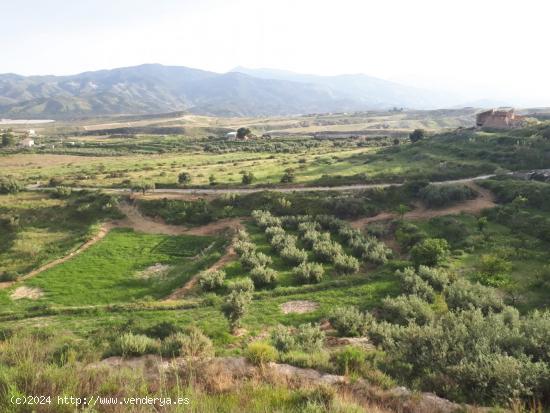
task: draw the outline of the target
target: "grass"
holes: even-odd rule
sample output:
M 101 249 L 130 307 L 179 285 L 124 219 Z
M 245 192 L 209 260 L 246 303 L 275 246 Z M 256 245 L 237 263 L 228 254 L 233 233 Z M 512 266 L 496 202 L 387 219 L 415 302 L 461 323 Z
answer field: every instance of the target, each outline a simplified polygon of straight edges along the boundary
M 0 226 L 0 273 L 4 271 L 11 271 L 23 274 L 40 265 L 62 256 L 88 239 L 95 230 L 95 225 L 102 219 L 112 216 L 112 212 L 100 209 L 98 205 L 92 204 L 86 213 L 79 212 L 79 205 L 72 201 L 76 199 L 53 199 L 44 194 L 34 193 L 20 193 L 16 195 L 0 195 L 0 216 L 19 217 L 19 223 L 16 229 L 10 230 Z
M 66 306 L 109 304 L 148 299 L 160 299 L 175 288 L 182 285 L 193 275 L 219 257 L 222 241 L 212 237 L 184 236 L 174 237 L 136 233 L 126 229 L 114 229 L 105 238 L 85 251 L 62 264 L 45 271 L 37 276 L 24 282 L 26 286 L 39 288 L 44 291 L 44 296 L 34 303 L 45 303 Z M 153 274 L 150 278 L 139 277 L 140 272 L 156 264 L 170 265 L 170 270 L 160 278 Z M 201 252 L 212 244 L 215 246 L 204 256 L 200 256 Z M 4 296 L 10 292 L 1 292 Z

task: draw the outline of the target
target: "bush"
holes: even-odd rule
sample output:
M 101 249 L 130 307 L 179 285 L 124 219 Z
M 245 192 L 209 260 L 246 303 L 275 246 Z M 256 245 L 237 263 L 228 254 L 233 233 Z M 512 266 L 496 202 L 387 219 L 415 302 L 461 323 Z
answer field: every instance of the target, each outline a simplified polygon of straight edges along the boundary
M 277 282 L 278 277 L 278 273 L 274 270 L 270 268 L 262 266 L 258 266 L 251 269 L 250 276 L 256 288 L 269 287 L 274 287 Z
M 502 299 L 494 288 L 484 286 L 478 283 L 472 283 L 462 278 L 460 278 L 453 283 L 449 285 L 445 292 L 446 300 L 449 308 L 454 310 L 465 309 L 479 309 L 486 314 L 490 311 L 500 311 L 505 307 Z
M 335 328 L 340 336 L 352 337 L 363 336 L 367 333 L 367 329 L 372 319 L 367 314 L 360 311 L 354 307 L 350 306 L 348 307 L 337 307 L 329 314 L 329 320 L 333 328 Z
M 355 374 L 361 374 L 365 367 L 366 356 L 365 351 L 361 348 L 354 346 L 347 346 L 339 351 L 333 354 L 332 359 L 339 373 L 344 375 Z
M 448 273 L 444 269 L 438 268 L 433 268 L 421 265 L 417 272 L 420 277 L 429 283 L 431 287 L 440 292 L 448 285 L 450 280 Z
M 283 249 L 291 247 L 295 248 L 297 240 L 295 236 L 283 234 L 275 234 L 271 240 L 271 245 L 274 250 L 280 253 Z
M 186 172 L 181 172 L 178 176 L 178 183 L 183 185 L 187 185 L 191 183 L 192 178 L 190 173 Z
M 261 342 L 256 341 L 248 344 L 246 351 L 246 356 L 249 361 L 253 364 L 259 366 L 265 366 L 268 362 L 273 362 L 277 359 L 278 355 L 277 351 L 274 347 L 267 343 Z
M 211 340 L 199 329 L 195 327 L 190 327 L 183 333 L 178 333 L 171 335 L 165 339 L 162 343 L 161 349 L 162 355 L 169 357 L 175 357 L 180 356 L 190 358 L 204 358 L 214 356 L 214 349 Z
M 283 237 L 286 233 L 284 229 L 282 227 L 278 226 L 270 226 L 265 229 L 265 234 L 268 240 L 271 241 L 274 236 L 279 235 L 283 235 Z
M 264 229 L 271 226 L 276 226 L 281 227 L 281 219 L 277 217 L 272 216 L 272 215 L 269 211 L 259 210 L 253 210 L 251 215 L 255 221 L 258 226 Z
M 276 349 L 281 352 L 288 352 L 297 348 L 296 338 L 293 332 L 287 327 L 279 325 L 272 331 L 271 336 L 271 341 Z
M 359 270 L 359 261 L 355 258 L 351 256 L 344 254 L 338 254 L 334 260 L 334 266 L 335 270 L 338 274 L 342 274 L 347 275 L 355 273 Z
M 428 324 L 432 319 L 433 321 L 434 313 L 429 303 L 414 295 L 402 295 L 394 298 L 386 297 L 382 302 L 383 318 L 393 323 L 404 325 L 408 324 L 410 322 L 414 322 L 420 325 Z
M 342 247 L 338 244 L 332 241 L 328 240 L 318 240 L 313 245 L 313 252 L 315 256 L 320 262 L 327 263 L 333 263 L 337 256 L 343 253 Z
M 199 284 L 202 290 L 206 291 L 210 291 L 215 290 L 223 286 L 226 275 L 223 270 L 217 270 L 213 271 L 206 271 L 201 273 L 199 277 Z
M 280 256 L 289 264 L 294 265 L 298 265 L 304 263 L 307 259 L 308 256 L 306 250 L 300 249 L 295 246 L 288 246 L 283 248 L 280 252 Z
M 240 240 L 240 239 L 234 242 L 234 249 L 237 254 L 241 256 L 245 255 L 246 254 L 251 254 L 255 253 L 256 249 L 256 245 L 248 241 Z
M 450 253 L 448 244 L 445 239 L 429 238 L 421 241 L 411 249 L 411 259 L 416 266 L 424 265 L 431 266 L 439 265 Z
M 12 178 L 8 177 L 0 177 L 0 194 L 15 194 L 21 190 L 22 186 L 19 182 Z
M 300 282 L 305 283 L 318 283 L 322 280 L 324 273 L 324 269 L 322 265 L 317 263 L 311 263 L 303 262 L 292 270 L 294 275 Z
M 243 185 L 248 185 L 252 183 L 254 181 L 255 177 L 253 173 L 249 171 L 250 172 L 244 172 L 242 175 L 242 179 L 241 181 Z
M 396 275 L 401 278 L 401 283 L 404 293 L 415 295 L 422 299 L 431 303 L 433 303 L 435 299 L 435 292 L 429 283 L 416 274 L 413 268 L 409 267 L 401 271 L 396 271 Z
M 125 357 L 140 356 L 146 354 L 159 353 L 159 342 L 144 335 L 138 335 L 131 333 L 126 333 L 119 337 L 115 345 L 114 352 L 115 355 L 119 355 Z
M 232 291 L 245 292 L 252 293 L 254 290 L 254 285 L 253 281 L 249 278 L 241 278 L 243 279 L 236 280 L 228 284 L 228 289 L 231 293 Z
M 242 267 L 246 270 L 250 270 L 256 267 L 264 267 L 270 265 L 272 262 L 272 258 L 260 252 L 258 253 L 246 253 L 242 255 L 240 260 Z
M 18 279 L 19 275 L 17 272 L 11 271 L 5 271 L 0 273 L 0 282 L 8 282 L 15 281 Z
M 450 204 L 476 198 L 477 194 L 473 189 L 465 185 L 439 185 L 431 184 L 419 190 L 419 196 L 428 207 L 442 207 Z
M 169 321 L 163 321 L 152 326 L 148 328 L 144 331 L 147 336 L 160 339 L 164 339 L 169 336 L 177 333 L 182 332 L 182 329 L 173 322 Z
M 426 133 L 424 129 L 415 129 L 414 131 L 409 134 L 409 138 L 412 143 L 415 143 L 425 138 Z
M 279 354 L 280 361 L 287 364 L 302 368 L 306 368 L 327 371 L 332 370 L 332 366 L 330 362 L 330 353 L 324 350 L 312 352 L 306 352 L 298 350 L 290 350 L 290 351 Z

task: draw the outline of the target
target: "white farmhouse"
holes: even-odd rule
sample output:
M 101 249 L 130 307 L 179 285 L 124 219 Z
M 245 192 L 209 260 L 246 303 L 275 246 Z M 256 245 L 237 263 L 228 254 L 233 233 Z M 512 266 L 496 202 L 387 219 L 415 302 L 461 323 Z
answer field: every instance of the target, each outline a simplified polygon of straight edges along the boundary
M 33 139 L 29 138 L 25 138 L 18 143 L 19 146 L 25 148 L 30 148 L 34 146 L 35 145 L 35 141 Z

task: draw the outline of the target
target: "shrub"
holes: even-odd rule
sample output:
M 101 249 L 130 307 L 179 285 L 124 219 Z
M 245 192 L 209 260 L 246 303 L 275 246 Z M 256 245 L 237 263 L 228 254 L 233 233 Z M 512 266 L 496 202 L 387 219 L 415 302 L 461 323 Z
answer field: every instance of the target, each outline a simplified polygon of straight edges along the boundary
M 122 357 L 140 356 L 146 354 L 157 353 L 159 350 L 159 343 L 155 340 L 144 335 L 138 335 L 131 333 L 126 333 L 119 337 L 115 345 L 114 354 L 124 356 Z
M 242 255 L 240 260 L 242 267 L 246 270 L 250 270 L 256 267 L 263 267 L 272 264 L 272 258 L 260 252 L 258 253 L 246 253 Z
M 279 325 L 272 331 L 271 336 L 271 341 L 274 346 L 278 351 L 283 352 L 289 352 L 297 347 L 295 335 L 293 333 L 289 328 L 281 325 Z
M 240 325 L 240 321 L 245 314 L 253 296 L 249 293 L 241 291 L 232 291 L 226 298 L 225 304 L 221 307 L 224 314 L 228 320 L 231 328 L 234 332 Z
M 320 224 L 314 221 L 309 221 L 307 222 L 303 222 L 298 224 L 298 231 L 301 236 L 302 236 L 306 233 L 311 231 L 318 232 L 320 229 Z
M 164 356 L 174 357 L 179 356 L 191 358 L 204 358 L 214 356 L 214 349 L 211 341 L 201 330 L 196 327 L 190 327 L 183 333 L 178 333 L 171 335 L 165 339 L 162 343 L 161 349 Z
M 264 229 L 270 226 L 281 226 L 281 219 L 272 215 L 269 211 L 259 210 L 253 210 L 251 215 L 255 221 L 258 226 Z
M 339 373 L 347 375 L 352 374 L 361 374 L 365 367 L 366 356 L 365 351 L 361 348 L 354 346 L 347 346 L 339 351 L 333 354 L 332 359 Z
M 322 265 L 317 263 L 311 263 L 303 262 L 292 270 L 294 275 L 300 282 L 305 283 L 318 283 L 322 280 L 324 273 L 324 269 Z
M 433 266 L 437 265 L 443 261 L 449 254 L 449 245 L 445 239 L 429 238 L 428 239 L 422 240 L 411 249 L 411 259 L 416 266 L 422 265 Z
M 425 138 L 426 133 L 424 129 L 415 129 L 414 131 L 409 134 L 409 138 L 412 143 L 415 143 Z
M 424 280 L 419 276 L 415 272 L 413 268 L 409 267 L 401 271 L 396 271 L 396 275 L 401 278 L 401 284 L 403 289 L 405 293 L 410 294 L 416 295 L 422 299 L 427 301 L 431 303 L 435 301 L 435 292 L 428 282 Z
M 505 307 L 502 299 L 494 288 L 484 286 L 478 283 L 472 283 L 462 278 L 460 278 L 448 286 L 445 291 L 446 301 L 450 309 L 470 309 L 475 308 L 479 309 L 485 314 L 491 311 L 500 311 Z
M 254 290 L 254 284 L 253 282 L 250 278 L 246 277 L 248 278 L 244 278 L 236 280 L 228 284 L 228 289 L 231 293 L 232 291 L 245 292 L 252 293 Z
M 313 252 L 316 257 L 320 262 L 327 263 L 332 263 L 338 255 L 343 253 L 342 247 L 338 244 L 332 241 L 328 240 L 324 240 L 320 241 L 316 241 L 313 245 Z
M 304 351 L 311 352 L 320 351 L 323 347 L 324 342 L 325 338 L 325 334 L 318 325 L 306 323 L 299 326 L 295 332 L 296 342 L 298 348 Z
M 12 178 L 8 177 L 0 177 L 0 194 L 14 194 L 18 192 L 22 189 L 22 185 L 19 182 Z
M 478 269 L 482 274 L 490 276 L 502 275 L 508 273 L 512 270 L 512 264 L 508 261 L 495 255 L 489 254 L 483 254 L 479 260 Z
M 248 172 L 244 172 L 242 175 L 242 179 L 241 181 L 243 185 L 248 185 L 252 183 L 254 181 L 255 177 L 253 173 L 249 171 Z
M 164 321 L 151 326 L 144 331 L 147 336 L 157 338 L 162 340 L 171 335 L 178 333 L 183 330 L 173 322 L 169 321 Z
M 199 279 L 199 284 L 201 288 L 205 291 L 211 291 L 219 288 L 223 286 L 226 275 L 223 270 L 217 270 L 213 271 L 206 271 L 200 274 Z
M 445 287 L 449 284 L 449 276 L 447 272 L 443 269 L 437 268 L 433 268 L 421 265 L 418 270 L 418 275 L 423 279 L 429 283 L 436 291 L 443 291 Z
M 280 180 L 281 183 L 291 183 L 295 181 L 295 177 L 294 173 L 291 169 L 287 169 L 283 175 L 282 176 Z
M 329 314 L 329 320 L 333 328 L 335 328 L 340 336 L 354 337 L 363 336 L 366 334 L 368 326 L 371 320 L 367 314 L 360 311 L 354 307 L 350 306 L 348 307 L 337 307 Z
M 338 254 L 334 260 L 334 265 L 335 271 L 339 274 L 344 274 L 346 275 L 356 273 L 359 269 L 359 261 L 355 258 L 351 256 L 344 254 Z
M 191 183 L 192 178 L 190 173 L 186 172 L 181 172 L 178 176 L 178 183 L 183 185 L 187 185 Z
M 274 287 L 277 281 L 278 277 L 278 273 L 274 270 L 270 268 L 262 266 L 256 266 L 251 270 L 250 275 L 255 287 L 257 288 L 268 287 Z
M 295 248 L 297 240 L 295 236 L 283 234 L 275 234 L 271 240 L 271 245 L 274 250 L 280 253 L 284 249 L 289 247 L 293 247 Z
M 248 344 L 246 351 L 246 356 L 249 361 L 253 364 L 259 366 L 265 366 L 268 362 L 273 362 L 277 359 L 278 355 L 277 351 L 274 347 L 267 343 L 261 342 L 256 341 Z
M 253 254 L 256 250 L 256 245 L 248 241 L 240 240 L 235 241 L 234 246 L 235 251 L 238 255 L 242 256 L 246 254 Z
M 420 325 L 428 324 L 432 319 L 433 321 L 434 313 L 429 303 L 414 295 L 402 295 L 394 298 L 386 297 L 382 302 L 383 318 L 393 323 L 405 325 L 411 322 L 415 322 Z
M 270 226 L 265 229 L 265 235 L 270 242 L 275 235 L 280 235 L 284 236 L 286 233 L 284 229 L 282 227 L 278 226 Z
M 59 186 L 55 188 L 55 189 L 51 194 L 52 199 L 53 198 L 64 199 L 69 198 L 72 192 L 71 188 L 66 187 L 62 186 Z
M 300 249 L 295 246 L 288 246 L 283 248 L 280 252 L 280 256 L 288 263 L 292 265 L 298 265 L 304 263 L 307 259 L 308 256 L 306 250 Z
M 478 194 L 472 189 L 465 185 L 439 185 L 431 184 L 426 186 L 419 191 L 419 196 L 428 207 L 442 207 L 453 203 L 475 198 Z
M 18 279 L 19 275 L 17 272 L 11 271 L 5 271 L 0 273 L 0 282 L 8 282 L 15 281 Z

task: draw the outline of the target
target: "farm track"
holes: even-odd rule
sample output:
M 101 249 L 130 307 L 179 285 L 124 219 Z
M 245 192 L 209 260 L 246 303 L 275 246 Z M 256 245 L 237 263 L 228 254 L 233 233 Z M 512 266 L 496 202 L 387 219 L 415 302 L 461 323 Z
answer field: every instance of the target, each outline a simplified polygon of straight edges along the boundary
M 410 220 L 428 219 L 440 216 L 457 214 L 462 213 L 479 214 L 482 210 L 495 207 L 496 205 L 493 194 L 488 190 L 479 186 L 472 181 L 463 182 L 476 191 L 479 195 L 475 199 L 464 201 L 448 207 L 436 209 L 428 209 L 424 205 L 418 204 L 416 209 L 405 213 L 404 218 Z M 384 221 L 397 218 L 399 214 L 390 212 L 383 212 L 375 216 L 358 219 L 350 222 L 350 225 L 355 228 L 360 229 L 366 225 L 373 222 Z
M 26 280 L 35 276 L 68 260 L 84 251 L 105 237 L 113 228 L 130 228 L 136 231 L 150 234 L 179 235 L 189 235 L 206 236 L 216 234 L 228 229 L 236 230 L 241 227 L 241 219 L 238 218 L 221 220 L 208 224 L 199 227 L 189 228 L 166 224 L 160 220 L 156 220 L 143 216 L 136 207 L 127 203 L 120 203 L 119 208 L 126 216 L 124 219 L 107 222 L 101 225 L 100 230 L 90 239 L 69 254 L 45 264 L 21 277 L 17 281 L 3 282 L 0 283 L 0 289 L 8 288 L 18 282 Z
M 255 193 L 265 191 L 273 191 L 285 193 L 298 192 L 335 191 L 341 192 L 346 191 L 364 190 L 394 186 L 402 186 L 402 183 L 380 183 L 376 184 L 363 184 L 332 186 L 314 186 L 308 187 L 304 186 L 282 187 L 275 187 L 235 188 L 179 188 L 156 189 L 149 193 L 146 197 L 160 198 L 164 194 L 173 199 L 177 199 L 177 195 L 182 195 L 182 199 L 187 199 L 183 196 L 211 195 L 240 194 Z M 469 178 L 432 182 L 431 183 L 435 185 L 456 184 L 467 184 L 479 180 L 483 180 L 491 178 L 495 176 L 494 174 L 488 174 Z M 72 190 L 101 190 L 107 193 L 118 194 L 130 194 L 133 192 L 128 188 L 112 188 L 90 187 L 71 187 Z M 51 190 L 51 188 L 44 188 L 33 185 L 29 185 L 26 190 L 45 191 Z

